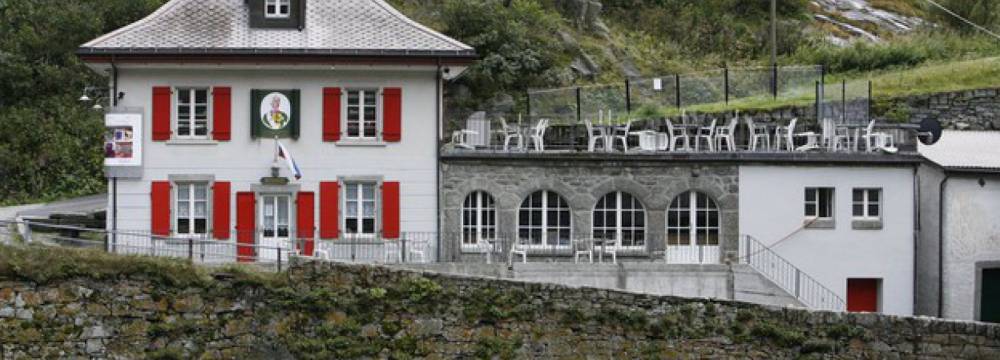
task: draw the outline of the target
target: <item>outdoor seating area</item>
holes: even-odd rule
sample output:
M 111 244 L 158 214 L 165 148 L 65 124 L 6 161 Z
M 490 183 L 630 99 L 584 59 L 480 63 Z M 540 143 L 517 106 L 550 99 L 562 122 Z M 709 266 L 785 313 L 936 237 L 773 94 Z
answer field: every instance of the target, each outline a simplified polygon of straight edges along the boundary
M 595 117 L 583 117 L 582 123 L 559 121 L 546 117 L 529 120 L 519 117 L 513 122 L 501 116 L 487 121 L 480 112 L 467 124 L 475 124 L 476 129 L 454 130 L 451 143 L 455 149 L 512 153 L 563 152 L 614 153 L 651 153 L 760 152 L 811 152 L 896 153 L 907 131 L 915 130 L 915 124 L 893 124 L 870 120 L 866 122 L 848 122 L 826 118 L 821 121 L 794 118 L 785 120 L 778 120 L 735 113 L 723 115 L 682 115 L 674 117 L 650 118 L 614 118 L 611 111 L 600 111 Z M 485 132 L 490 136 L 481 136 Z

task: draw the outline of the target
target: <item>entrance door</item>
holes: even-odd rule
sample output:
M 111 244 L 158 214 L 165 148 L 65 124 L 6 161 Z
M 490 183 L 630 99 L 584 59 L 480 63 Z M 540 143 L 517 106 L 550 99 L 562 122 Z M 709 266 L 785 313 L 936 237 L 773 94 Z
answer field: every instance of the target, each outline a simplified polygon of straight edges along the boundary
M 879 307 L 880 279 L 848 279 L 847 288 L 847 310 L 850 312 L 879 312 Z
M 289 249 L 290 241 L 291 195 L 261 195 L 260 217 L 261 221 L 259 225 L 260 233 L 260 238 L 258 244 L 258 257 L 263 260 L 268 261 L 277 261 L 280 249 Z M 287 255 L 282 254 L 283 257 Z
M 693 264 L 712 264 L 719 263 L 721 258 L 719 245 L 720 235 L 720 211 L 715 202 L 706 194 L 693 191 L 689 191 L 678 196 L 673 200 L 667 213 L 666 259 L 668 263 Z
M 983 269 L 981 282 L 980 315 L 980 320 L 985 322 L 1000 323 L 1000 268 L 994 268 L 990 269 Z

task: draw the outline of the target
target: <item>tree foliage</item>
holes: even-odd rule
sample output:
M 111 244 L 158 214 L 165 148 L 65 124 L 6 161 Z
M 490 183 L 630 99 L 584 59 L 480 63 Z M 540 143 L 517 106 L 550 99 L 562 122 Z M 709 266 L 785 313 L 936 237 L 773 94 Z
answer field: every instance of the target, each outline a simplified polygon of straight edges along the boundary
M 51 199 L 97 192 L 103 188 L 101 151 L 102 120 L 100 115 L 77 101 L 84 87 L 107 84 L 106 78 L 87 69 L 75 54 L 75 50 L 82 44 L 102 34 L 141 18 L 162 4 L 164 0 L 0 0 L 0 58 L 0 113 L 5 117 L 0 123 L 0 204 Z

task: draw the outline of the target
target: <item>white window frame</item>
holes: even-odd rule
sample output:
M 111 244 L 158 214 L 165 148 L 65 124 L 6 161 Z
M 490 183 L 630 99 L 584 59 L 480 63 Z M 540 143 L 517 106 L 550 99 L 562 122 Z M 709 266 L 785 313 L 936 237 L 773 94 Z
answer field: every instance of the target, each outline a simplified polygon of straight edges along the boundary
M 518 241 L 523 241 L 522 245 L 530 249 L 547 249 L 551 248 L 566 249 L 572 247 L 573 230 L 573 211 L 565 197 L 556 192 L 548 190 L 540 190 L 530 194 L 522 201 L 521 205 L 518 209 L 518 218 L 517 231 Z M 569 221 L 566 226 L 554 225 L 548 223 L 549 212 L 561 212 L 563 211 L 567 212 L 566 216 Z M 567 229 L 569 234 L 565 244 L 559 244 L 559 239 L 548 239 L 549 233 L 553 231 L 560 232 Z M 538 244 L 531 243 L 530 235 L 525 238 L 521 238 L 522 231 L 527 231 L 529 235 L 532 230 L 541 230 L 541 237 Z M 531 224 L 530 218 L 533 211 L 541 211 L 541 224 Z M 531 197 L 539 193 L 541 197 L 541 206 L 537 208 L 533 207 L 530 203 Z M 560 204 L 549 204 L 549 194 L 553 194 L 566 205 L 565 208 L 558 206 Z M 529 224 L 522 224 L 520 220 L 522 213 L 528 211 Z M 524 206 L 528 203 L 528 207 Z
M 615 238 L 614 247 L 624 249 L 633 249 L 638 250 L 645 249 L 647 243 L 646 238 L 648 234 L 646 229 L 647 221 L 647 214 L 644 206 L 641 201 L 633 195 L 625 192 L 617 191 L 606 194 L 596 203 L 592 213 L 592 234 L 595 239 L 598 232 L 604 232 L 613 231 Z M 633 220 L 631 226 L 627 227 L 623 226 L 623 217 L 628 212 L 634 212 L 641 214 L 642 226 L 636 226 L 636 221 L 639 217 Z M 598 216 L 603 216 L 607 213 L 612 213 L 614 216 L 615 226 L 610 226 L 606 223 L 598 228 L 597 224 Z M 634 234 L 639 233 L 643 234 L 639 239 L 633 237 L 633 245 L 622 245 L 623 234 L 627 232 Z M 628 209 L 624 209 L 624 202 L 626 195 L 633 201 L 636 207 Z M 611 199 L 615 203 L 609 205 L 605 200 Z M 599 206 L 603 201 L 605 206 L 602 210 Z
M 343 94 L 344 97 L 343 102 L 344 103 L 342 116 L 343 122 L 342 127 L 345 139 L 355 141 L 381 141 L 382 137 L 383 122 L 382 105 L 382 89 L 377 87 L 359 87 L 346 89 Z M 375 123 L 374 136 L 365 136 L 364 108 L 369 105 L 364 105 L 364 99 L 370 94 L 375 97 L 375 104 L 370 106 L 375 107 Z M 358 112 L 359 116 L 358 123 L 358 135 L 353 137 L 350 133 L 350 125 L 353 121 L 349 116 L 352 106 L 350 100 L 350 94 L 355 92 L 359 93 L 358 100 L 360 102 L 352 107 L 359 107 Z
M 808 220 L 833 220 L 835 217 L 836 205 L 836 190 L 832 187 L 806 187 L 804 190 L 804 217 Z M 822 212 L 821 209 L 825 203 L 827 205 L 829 216 L 819 216 Z M 813 206 L 813 213 L 809 214 L 808 206 Z M 810 199 L 810 191 L 814 192 L 815 198 Z M 822 196 L 827 189 L 829 192 L 827 197 Z
M 667 210 L 666 229 L 667 240 L 666 240 L 667 246 L 675 246 L 679 247 L 688 246 L 721 246 L 722 231 L 721 230 L 722 214 L 717 202 L 710 195 L 696 191 L 687 191 L 674 198 Z M 688 244 L 670 244 L 670 235 L 675 233 L 682 236 L 686 231 L 688 238 Z M 705 217 L 707 221 L 714 212 L 716 219 L 716 225 L 702 224 L 698 222 L 698 212 L 706 212 Z M 699 244 L 699 237 L 702 232 L 706 233 L 714 231 L 716 235 L 714 244 L 709 243 L 708 239 L 704 239 L 704 244 Z M 699 195 L 704 196 L 706 202 L 704 207 L 698 206 L 698 199 Z M 686 212 L 688 216 L 688 223 L 682 225 L 680 215 Z M 683 207 L 679 201 L 684 196 L 688 196 L 688 203 L 687 207 Z M 673 215 L 678 216 L 677 226 L 671 226 L 670 218 Z
M 379 201 L 381 192 L 381 183 L 376 181 L 353 180 L 343 181 L 341 201 L 341 226 L 343 237 L 350 239 L 374 239 L 380 234 L 380 228 L 381 210 Z M 372 231 L 369 233 L 364 232 L 364 204 L 367 200 L 363 199 L 364 187 L 372 186 L 372 198 L 371 200 L 374 212 L 372 216 L 373 224 Z M 347 225 L 348 218 L 357 218 L 359 232 L 351 233 Z M 353 215 L 348 213 L 348 203 L 357 202 L 356 212 Z M 356 186 L 355 194 L 350 194 L 350 186 Z M 351 195 L 357 196 L 352 202 Z
M 212 183 L 207 181 L 181 181 L 172 183 L 174 190 L 173 193 L 173 213 L 172 220 L 173 232 L 176 237 L 187 238 L 208 238 L 212 232 L 211 223 L 212 215 L 211 213 Z M 196 224 L 196 220 L 202 218 L 195 216 L 196 203 L 204 202 L 205 206 L 204 216 L 205 226 L 205 232 L 201 233 L 195 232 Z M 204 186 L 205 190 L 205 198 L 200 200 L 196 198 L 196 187 Z M 183 234 L 180 230 L 180 220 L 187 218 L 188 222 L 188 231 Z M 182 219 L 181 214 L 181 201 L 187 202 L 187 207 L 188 215 Z M 188 187 L 188 195 L 186 199 L 181 199 L 181 187 Z
M 212 89 L 207 87 L 189 86 L 191 87 L 178 87 L 174 88 L 173 103 L 174 104 L 171 110 L 173 118 L 172 125 L 171 123 L 173 137 L 177 139 L 186 139 L 203 140 L 212 138 L 213 124 L 213 118 Z M 204 91 L 206 102 L 204 103 L 206 114 L 205 119 L 206 123 L 205 127 L 206 131 L 205 135 L 196 135 L 195 132 L 196 118 L 195 118 L 197 106 L 196 97 L 198 91 Z M 187 105 L 189 115 L 187 119 L 182 119 L 180 114 L 181 102 L 181 92 L 188 92 L 190 101 Z M 189 123 L 189 135 L 183 135 L 179 133 L 181 121 Z
M 264 12 L 265 18 L 272 19 L 282 19 L 290 17 L 291 9 L 291 0 L 264 0 Z M 274 12 L 269 11 L 271 6 L 273 6 Z M 281 12 L 283 6 L 285 8 L 285 12 Z
M 882 204 L 883 196 L 883 192 L 881 188 L 854 188 L 852 191 L 852 218 L 858 220 L 879 220 L 882 218 L 883 208 Z M 876 206 L 878 214 L 873 217 L 870 213 L 870 206 Z M 854 198 L 855 193 L 860 191 L 862 196 L 860 202 Z M 860 206 L 862 206 L 862 214 L 858 215 L 855 211 L 855 206 Z M 873 201 L 870 198 L 872 192 L 877 193 L 877 200 Z
M 462 209 L 461 225 L 462 247 L 469 249 L 478 249 L 482 240 L 495 240 L 497 236 L 497 215 L 496 202 L 492 195 L 484 191 L 476 191 L 469 194 L 463 202 Z M 470 234 L 474 235 L 470 238 Z

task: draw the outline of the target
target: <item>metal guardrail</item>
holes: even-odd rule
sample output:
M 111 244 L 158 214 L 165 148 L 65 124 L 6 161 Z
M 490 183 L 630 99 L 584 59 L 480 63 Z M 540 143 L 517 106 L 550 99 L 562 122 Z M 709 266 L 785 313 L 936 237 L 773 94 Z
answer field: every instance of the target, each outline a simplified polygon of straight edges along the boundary
M 819 310 L 846 311 L 846 302 L 834 292 L 783 258 L 761 242 L 749 235 L 740 235 L 739 254 L 740 263 L 748 265 L 787 292 L 808 307 Z
M 248 238 L 239 232 L 234 232 L 228 241 L 194 237 L 163 237 L 143 231 L 111 231 L 25 221 L 21 222 L 0 221 L 0 228 L 19 227 L 25 242 L 59 247 L 99 249 L 114 254 L 162 257 L 184 259 L 196 264 L 207 265 L 218 265 L 236 263 L 255 264 L 280 271 L 287 267 L 291 257 L 311 257 L 328 261 L 380 263 L 426 262 L 432 260 L 429 245 L 430 233 L 404 234 L 400 239 L 348 238 L 336 240 L 293 239 L 272 241 L 265 243 L 245 243 L 234 240 L 239 238 L 261 239 L 262 232 L 255 230 Z

